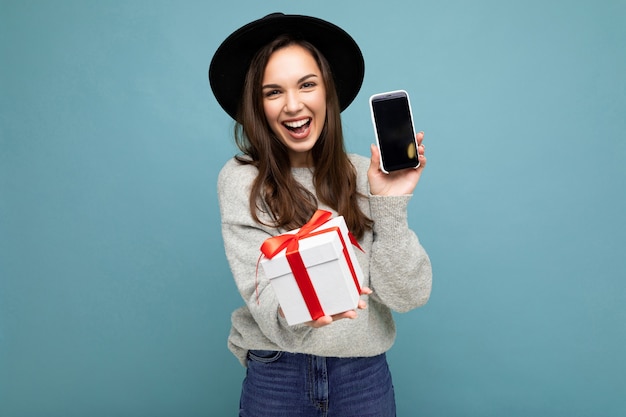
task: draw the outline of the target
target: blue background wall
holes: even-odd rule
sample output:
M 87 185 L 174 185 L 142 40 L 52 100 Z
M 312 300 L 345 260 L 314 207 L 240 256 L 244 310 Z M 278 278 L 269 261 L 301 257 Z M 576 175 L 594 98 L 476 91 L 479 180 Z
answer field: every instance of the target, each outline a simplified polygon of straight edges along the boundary
M 234 152 L 230 121 L 210 93 L 206 74 L 211 55 L 226 35 L 241 25 L 275 10 L 325 17 L 348 30 L 362 46 L 367 65 L 365 84 L 355 103 L 343 114 L 349 151 L 366 154 L 373 139 L 367 104 L 370 93 L 403 87 L 411 93 L 417 128 L 426 131 L 429 166 L 410 205 L 410 221 L 434 262 L 434 289 L 428 306 L 398 317 L 399 336 L 390 356 L 400 416 L 626 416 L 626 167 L 626 1 L 549 1 L 319 1 L 314 3 L 233 1 L 217 5 L 209 1 L 0 1 L 0 415 L 4 417 L 101 416 L 235 416 L 243 370 L 226 348 L 230 312 L 240 304 L 222 249 L 215 185 L 218 170 Z

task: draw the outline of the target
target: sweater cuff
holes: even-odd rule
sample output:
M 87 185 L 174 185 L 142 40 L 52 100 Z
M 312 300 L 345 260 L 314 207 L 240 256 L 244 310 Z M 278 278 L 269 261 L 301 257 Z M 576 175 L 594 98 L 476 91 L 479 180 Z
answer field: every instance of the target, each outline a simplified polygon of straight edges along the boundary
M 370 195 L 369 199 L 372 218 L 374 222 L 373 230 L 375 234 L 382 236 L 388 235 L 391 236 L 396 236 L 400 233 L 405 232 L 408 227 L 408 219 L 407 212 L 408 204 L 412 196 L 413 195 L 391 196 L 382 196 Z

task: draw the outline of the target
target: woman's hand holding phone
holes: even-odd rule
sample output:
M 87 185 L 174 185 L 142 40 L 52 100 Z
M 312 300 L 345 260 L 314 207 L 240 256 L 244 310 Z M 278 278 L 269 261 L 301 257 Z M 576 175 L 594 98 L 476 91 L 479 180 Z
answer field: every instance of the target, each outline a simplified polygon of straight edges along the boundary
M 368 174 L 371 195 L 394 196 L 412 194 L 419 180 L 426 165 L 425 148 L 423 143 L 424 137 L 424 133 L 420 132 L 416 134 L 416 139 L 418 146 L 418 152 L 419 166 L 416 168 L 408 168 L 387 173 L 383 172 L 380 167 L 380 152 L 377 146 L 373 144 L 371 146 L 371 159 Z

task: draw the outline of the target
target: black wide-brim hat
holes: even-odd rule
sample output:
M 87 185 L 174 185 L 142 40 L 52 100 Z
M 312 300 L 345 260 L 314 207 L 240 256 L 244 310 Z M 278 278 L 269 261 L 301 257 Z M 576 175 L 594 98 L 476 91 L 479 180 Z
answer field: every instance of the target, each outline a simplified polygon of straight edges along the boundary
M 330 66 L 338 95 L 341 111 L 345 110 L 357 96 L 364 78 L 364 60 L 360 49 L 352 37 L 340 27 L 321 19 L 302 15 L 286 15 L 282 13 L 273 13 L 243 26 L 227 37 L 217 50 L 212 59 L 209 69 L 210 85 L 219 104 L 233 119 L 237 119 L 238 106 L 242 96 L 245 77 L 252 59 L 261 48 L 282 34 L 288 34 L 313 44 L 324 55 Z

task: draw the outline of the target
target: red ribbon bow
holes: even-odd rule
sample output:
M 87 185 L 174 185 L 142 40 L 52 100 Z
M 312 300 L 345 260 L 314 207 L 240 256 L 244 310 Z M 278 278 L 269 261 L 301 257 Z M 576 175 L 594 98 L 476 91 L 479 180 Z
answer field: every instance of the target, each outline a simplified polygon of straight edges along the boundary
M 303 238 L 308 237 L 331 230 L 336 229 L 343 244 L 345 257 L 347 261 L 359 294 L 361 291 L 359 283 L 355 272 L 346 248 L 346 245 L 338 228 L 333 228 L 313 233 L 314 230 L 320 227 L 332 217 L 332 213 L 324 210 L 317 210 L 309 221 L 304 225 L 295 233 L 288 233 L 272 237 L 265 240 L 261 247 L 261 251 L 269 260 L 286 248 L 286 257 L 295 278 L 300 291 L 303 296 L 306 305 L 313 320 L 315 320 L 325 315 L 318 298 L 299 251 L 299 240 Z M 351 243 L 361 249 L 353 235 L 349 233 Z

